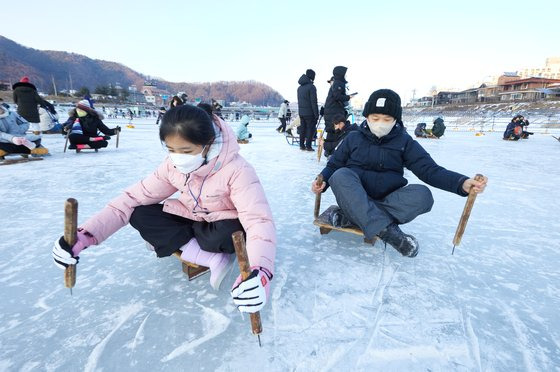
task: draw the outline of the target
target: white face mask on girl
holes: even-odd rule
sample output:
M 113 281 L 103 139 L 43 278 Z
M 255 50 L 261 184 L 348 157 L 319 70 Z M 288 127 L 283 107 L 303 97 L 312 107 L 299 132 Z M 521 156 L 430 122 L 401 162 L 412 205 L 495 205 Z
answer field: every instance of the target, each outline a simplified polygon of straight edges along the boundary
M 380 138 L 390 133 L 390 132 L 395 125 L 396 123 L 396 119 L 389 123 L 387 123 L 382 121 L 378 121 L 374 122 L 367 121 L 367 124 L 370 130 L 373 134 L 379 138 Z
M 182 173 L 186 174 L 191 172 L 199 168 L 204 162 L 204 158 L 202 154 L 207 146 L 204 146 L 202 152 L 196 155 L 186 154 L 168 153 L 175 167 Z

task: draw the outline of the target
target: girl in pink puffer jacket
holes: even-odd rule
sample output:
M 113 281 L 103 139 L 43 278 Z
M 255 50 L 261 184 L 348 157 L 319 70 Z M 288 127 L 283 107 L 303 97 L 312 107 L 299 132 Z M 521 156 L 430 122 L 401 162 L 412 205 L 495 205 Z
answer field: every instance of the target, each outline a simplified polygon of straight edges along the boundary
M 56 264 L 62 268 L 78 263 L 78 254 L 88 246 L 99 244 L 129 222 L 154 249 L 158 257 L 168 256 L 178 250 L 182 251 L 181 258 L 193 263 L 209 267 L 211 272 L 210 284 L 217 289 L 234 261 L 234 250 L 231 234 L 239 229 L 246 232 L 248 260 L 254 273 L 244 281 L 238 277 L 231 292 L 239 311 L 258 312 L 266 302 L 269 290 L 269 281 L 273 277 L 276 237 L 272 215 L 262 187 L 253 167 L 238 154 L 239 147 L 232 129 L 223 121 L 216 116 L 211 117 L 201 109 L 187 104 L 170 110 L 163 116 L 159 137 L 169 150 L 169 155 L 151 175 L 126 190 L 80 227 L 75 245 L 70 247 L 62 237 L 55 242 L 52 254 Z M 178 191 L 178 199 L 168 199 Z

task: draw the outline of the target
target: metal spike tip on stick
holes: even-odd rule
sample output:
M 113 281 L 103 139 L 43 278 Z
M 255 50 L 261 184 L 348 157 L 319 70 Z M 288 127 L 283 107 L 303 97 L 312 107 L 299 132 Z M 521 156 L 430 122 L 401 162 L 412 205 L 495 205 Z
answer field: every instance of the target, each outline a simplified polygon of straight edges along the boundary
M 455 235 L 453 239 L 453 243 L 452 256 L 454 253 L 455 247 L 459 245 L 461 241 L 463 235 L 469 218 L 475 201 L 478 194 L 474 190 L 474 186 L 471 186 L 464 209 L 461 216 Z M 473 178 L 477 181 L 484 181 L 484 175 L 478 174 Z
M 237 231 L 232 234 L 232 237 L 241 274 L 242 280 L 246 280 L 250 275 L 251 273 L 248 256 L 246 250 L 245 241 L 244 236 L 242 231 Z M 254 313 L 250 313 L 250 319 L 252 331 L 253 334 L 257 335 L 259 347 L 262 347 L 260 336 L 262 332 L 262 327 L 261 320 L 259 311 Z
M 70 198 L 65 201 L 64 233 L 64 239 L 68 244 L 71 248 L 76 242 L 77 236 L 77 221 L 78 203 L 76 199 Z M 74 287 L 76 280 L 76 265 L 68 265 L 65 270 L 64 277 L 64 282 L 66 287 L 70 289 L 70 292 L 72 296 L 72 288 Z

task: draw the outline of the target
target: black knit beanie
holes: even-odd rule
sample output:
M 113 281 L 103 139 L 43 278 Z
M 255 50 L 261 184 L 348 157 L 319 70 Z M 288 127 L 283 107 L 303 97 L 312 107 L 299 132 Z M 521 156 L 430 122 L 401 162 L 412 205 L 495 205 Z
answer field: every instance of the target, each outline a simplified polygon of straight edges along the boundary
M 316 75 L 315 71 L 311 69 L 307 69 L 305 75 L 310 78 L 310 80 L 314 81 Z
M 395 92 L 389 89 L 380 89 L 372 93 L 364 107 L 362 115 L 367 118 L 368 115 L 375 113 L 389 115 L 393 117 L 398 121 L 402 121 L 402 109 L 400 96 Z

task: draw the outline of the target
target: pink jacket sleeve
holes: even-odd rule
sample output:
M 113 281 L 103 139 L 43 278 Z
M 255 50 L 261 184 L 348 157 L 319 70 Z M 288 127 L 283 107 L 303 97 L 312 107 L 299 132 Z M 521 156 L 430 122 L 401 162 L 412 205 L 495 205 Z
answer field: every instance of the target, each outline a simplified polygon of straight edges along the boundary
M 249 261 L 251 266 L 260 266 L 267 269 L 274 275 L 274 264 L 276 245 L 276 233 L 271 211 L 261 184 L 255 171 L 247 162 L 246 164 L 235 171 L 230 181 L 231 199 L 238 213 L 238 217 L 246 233 L 246 244 Z
M 156 204 L 166 199 L 178 190 L 168 181 L 168 165 L 165 160 L 155 172 L 143 180 L 125 190 L 123 194 L 114 199 L 104 208 L 99 212 L 87 220 L 81 227 L 93 235 L 99 244 L 122 227 L 128 224 L 131 215 L 135 207 L 142 205 L 147 205 Z

